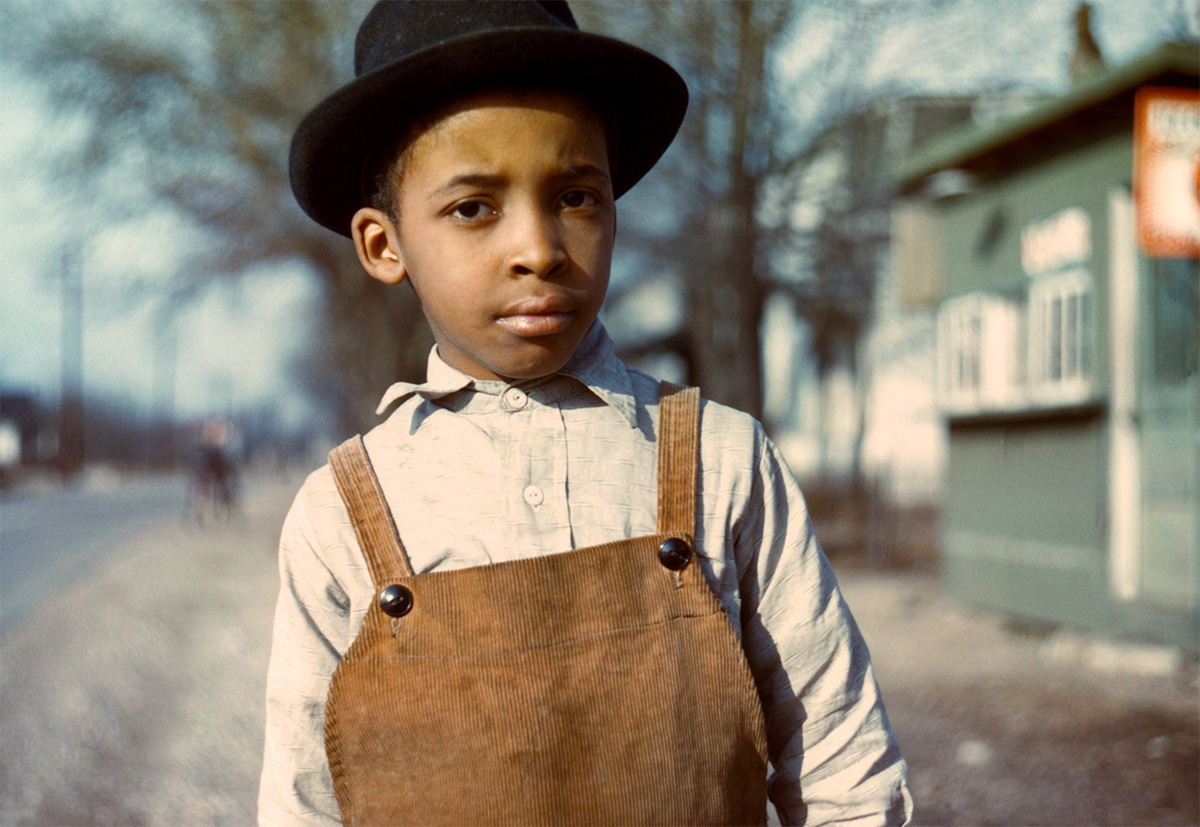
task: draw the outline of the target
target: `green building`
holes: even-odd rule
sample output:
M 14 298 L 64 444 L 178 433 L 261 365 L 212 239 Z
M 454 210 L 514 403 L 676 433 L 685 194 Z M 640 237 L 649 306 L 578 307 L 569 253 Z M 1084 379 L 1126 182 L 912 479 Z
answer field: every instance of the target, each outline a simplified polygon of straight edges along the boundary
M 1120 68 L 1099 71 L 1064 95 L 1004 123 L 960 129 L 904 161 L 896 178 L 901 195 L 893 219 L 893 263 L 908 301 L 937 307 L 939 401 L 948 425 L 949 449 L 940 549 L 943 584 L 954 596 L 1031 620 L 1094 630 L 1104 634 L 1200 649 L 1200 273 L 1195 251 L 1200 248 L 1200 46 L 1168 45 Z M 1146 131 L 1150 122 L 1172 129 L 1170 140 Z M 1160 231 L 1170 237 L 1153 250 Z

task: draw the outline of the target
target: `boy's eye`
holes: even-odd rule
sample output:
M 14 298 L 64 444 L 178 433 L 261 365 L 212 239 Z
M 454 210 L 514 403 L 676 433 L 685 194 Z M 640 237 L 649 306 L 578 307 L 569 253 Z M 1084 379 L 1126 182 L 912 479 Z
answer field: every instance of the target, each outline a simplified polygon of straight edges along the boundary
M 451 215 L 464 220 L 473 220 L 482 218 L 495 211 L 482 201 L 468 201 L 457 205 L 451 210 Z
M 574 209 L 594 206 L 597 202 L 597 198 L 589 192 L 581 190 L 574 190 L 563 195 L 561 202 L 565 207 Z

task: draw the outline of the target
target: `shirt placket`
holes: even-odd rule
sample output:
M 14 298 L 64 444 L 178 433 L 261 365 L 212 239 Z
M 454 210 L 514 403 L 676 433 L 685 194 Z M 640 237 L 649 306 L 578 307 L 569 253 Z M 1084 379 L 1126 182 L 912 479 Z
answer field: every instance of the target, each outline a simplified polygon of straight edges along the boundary
M 571 536 L 568 513 L 566 478 L 566 436 L 564 424 L 557 405 L 545 404 L 520 387 L 511 386 L 501 393 L 499 412 L 505 424 L 501 459 L 505 474 L 505 522 L 503 559 L 508 560 L 571 549 Z

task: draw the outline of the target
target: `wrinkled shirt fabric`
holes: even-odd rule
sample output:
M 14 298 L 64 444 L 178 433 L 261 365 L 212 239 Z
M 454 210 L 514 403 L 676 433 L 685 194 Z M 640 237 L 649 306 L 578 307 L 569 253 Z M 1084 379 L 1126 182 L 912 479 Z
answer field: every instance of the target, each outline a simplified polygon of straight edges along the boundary
M 384 396 L 379 413 L 398 403 L 389 418 L 365 436 L 365 443 L 415 573 L 450 570 L 566 551 L 656 532 L 658 381 L 621 363 L 604 328 L 597 321 L 563 371 L 549 377 L 510 383 L 472 379 L 448 366 L 433 349 L 425 384 L 396 383 Z M 904 825 L 912 816 L 906 765 L 889 725 L 864 643 L 816 539 L 801 493 L 778 451 L 752 416 L 706 400 L 702 407 L 696 545 L 699 563 L 740 640 L 763 702 L 772 766 L 769 795 L 784 824 Z M 262 825 L 340 825 L 324 743 L 325 704 L 331 676 L 356 636 L 376 591 L 330 471 L 326 465 L 307 478 L 284 523 L 279 558 L 281 581 L 267 681 L 266 738 L 258 816 Z

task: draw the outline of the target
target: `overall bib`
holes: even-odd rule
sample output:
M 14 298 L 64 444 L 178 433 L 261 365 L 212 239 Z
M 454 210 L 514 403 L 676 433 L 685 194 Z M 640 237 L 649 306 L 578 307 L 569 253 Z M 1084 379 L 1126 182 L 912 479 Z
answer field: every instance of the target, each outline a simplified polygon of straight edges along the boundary
M 696 562 L 693 548 L 699 428 L 699 391 L 663 385 L 659 404 L 658 533 L 556 554 L 415 577 L 358 436 L 331 453 L 331 464 L 378 594 L 332 679 L 326 710 L 326 746 L 336 795 L 346 825 L 439 824 L 766 824 L 766 749 L 762 709 L 749 668 L 733 629 Z

